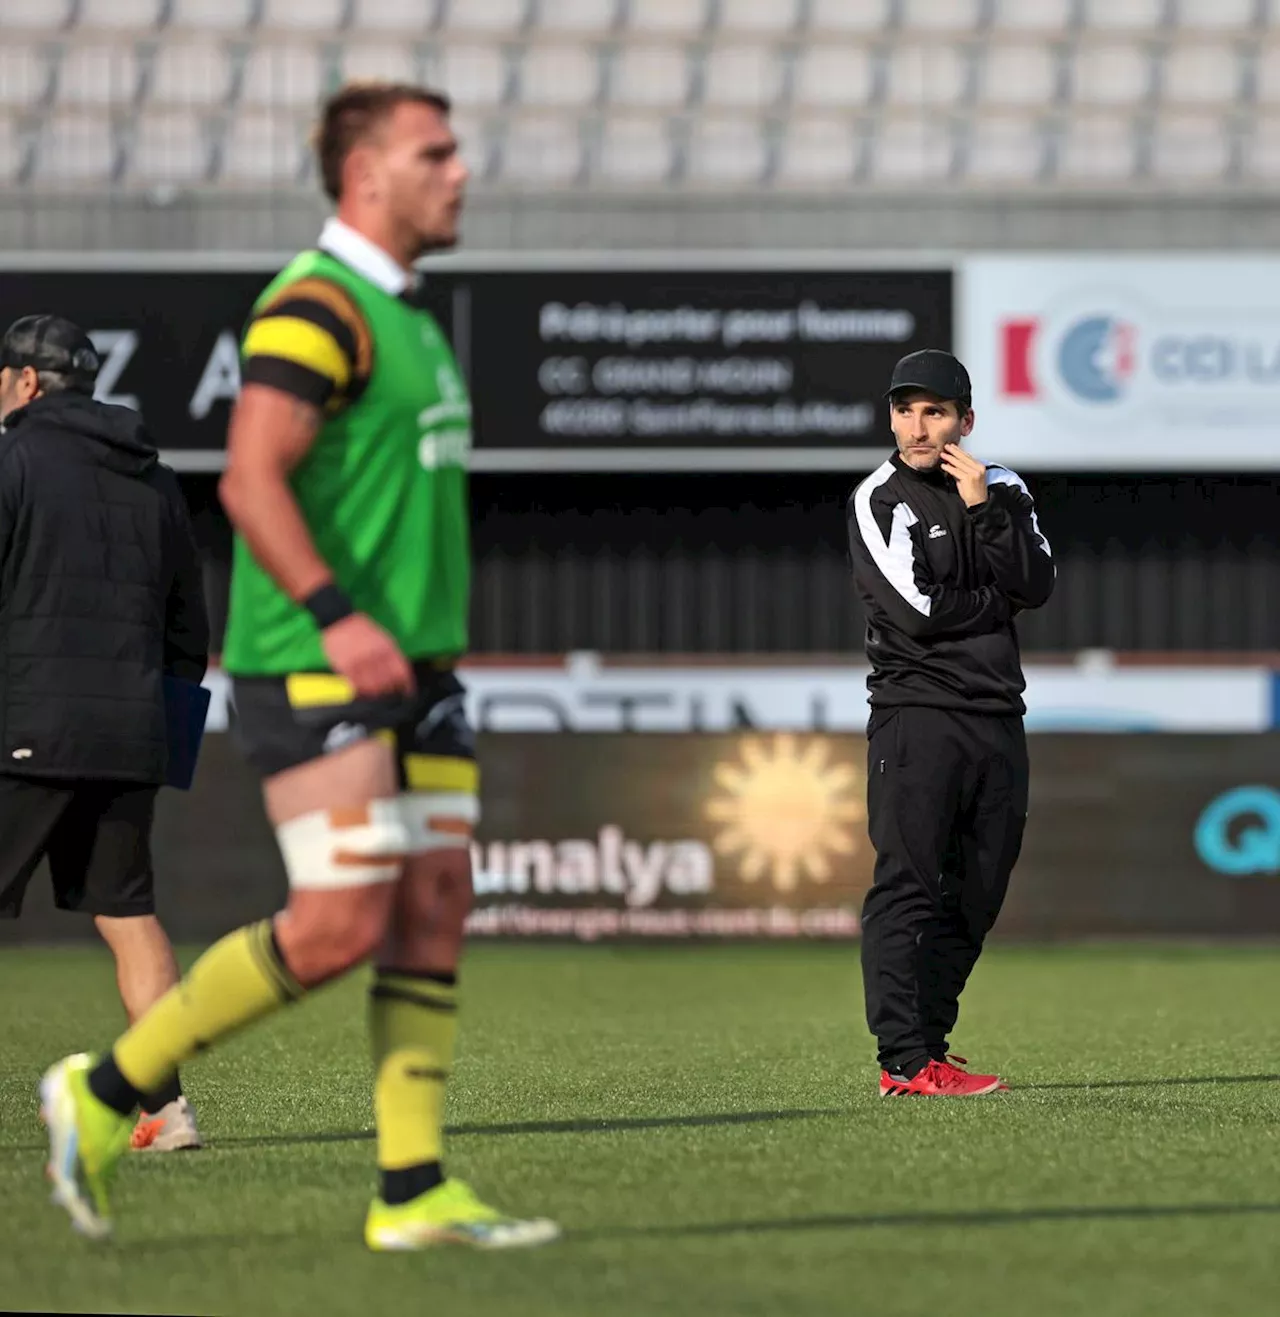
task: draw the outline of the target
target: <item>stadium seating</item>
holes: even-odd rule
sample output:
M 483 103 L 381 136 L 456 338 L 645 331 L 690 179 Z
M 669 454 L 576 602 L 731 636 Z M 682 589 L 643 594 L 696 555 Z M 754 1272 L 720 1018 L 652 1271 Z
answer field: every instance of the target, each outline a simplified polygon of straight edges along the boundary
M 345 79 L 383 77 L 429 81 L 453 96 L 481 186 L 524 190 L 572 187 L 674 189 L 902 187 L 930 179 L 975 189 L 1111 187 L 1139 181 L 1176 188 L 1267 185 L 1280 176 L 1273 107 L 1280 107 L 1280 5 L 1268 0 L 41 0 L 1 0 L 0 177 L 45 188 L 101 183 L 284 187 L 310 185 L 304 142 L 316 103 Z

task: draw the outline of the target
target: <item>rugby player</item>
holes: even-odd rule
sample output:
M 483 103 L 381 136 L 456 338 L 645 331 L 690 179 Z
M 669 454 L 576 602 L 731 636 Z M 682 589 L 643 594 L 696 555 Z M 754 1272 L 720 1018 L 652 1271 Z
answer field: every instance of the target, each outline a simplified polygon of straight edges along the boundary
M 236 736 L 264 779 L 264 797 L 291 884 L 287 908 L 275 918 L 234 932 L 205 952 L 183 981 L 98 1059 L 81 1053 L 55 1064 L 41 1081 L 56 1198 L 88 1234 L 109 1231 L 109 1187 L 139 1101 L 203 1049 L 371 959 L 375 966 L 369 1004 L 380 1186 L 366 1217 L 365 1240 L 372 1250 L 414 1249 L 449 1240 L 490 1248 L 541 1244 L 559 1234 L 549 1220 L 518 1220 L 490 1207 L 442 1167 L 442 1122 L 459 1005 L 458 959 L 471 898 L 469 842 L 478 814 L 478 772 L 455 661 L 465 649 L 470 572 L 466 473 L 472 407 L 453 354 L 433 317 L 418 304 L 417 258 L 454 244 L 467 176 L 443 95 L 409 86 L 367 83 L 342 89 L 326 106 L 316 139 L 320 174 L 337 210 L 314 249 L 295 258 L 258 299 L 243 339 L 242 392 L 231 421 L 221 496 L 236 532 L 224 665 L 232 676 Z

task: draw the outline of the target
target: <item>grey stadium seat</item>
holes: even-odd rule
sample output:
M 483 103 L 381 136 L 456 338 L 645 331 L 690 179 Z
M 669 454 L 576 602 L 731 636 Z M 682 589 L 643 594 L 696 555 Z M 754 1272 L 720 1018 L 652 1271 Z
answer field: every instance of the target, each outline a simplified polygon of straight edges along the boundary
M 871 53 L 867 47 L 830 43 L 812 45 L 800 57 L 795 68 L 793 83 L 795 103 L 800 106 L 833 108 L 862 106 L 871 99 L 875 88 L 875 77 Z
M 665 118 L 654 115 L 619 114 L 608 117 L 603 127 L 598 164 L 598 176 L 608 184 L 637 185 L 663 182 L 670 177 L 673 166 L 673 154 L 669 126 Z
M 152 102 L 196 106 L 210 106 L 223 103 L 230 97 L 232 85 L 232 61 L 227 47 L 217 41 L 184 39 L 164 43 L 157 52 L 151 71 L 149 95 Z
M 285 109 L 315 108 L 327 89 L 324 57 L 320 48 L 310 44 L 273 44 L 256 44 L 249 49 L 244 68 L 241 95 L 241 102 L 250 106 L 273 106 Z
M 776 50 L 771 44 L 757 43 L 741 45 L 718 45 L 709 53 L 704 68 L 704 98 L 707 105 L 746 108 L 763 108 L 776 103 L 782 91 L 782 71 Z
M 148 184 L 197 182 L 208 176 L 210 161 L 210 143 L 207 129 L 196 113 L 166 110 L 145 112 L 139 116 L 129 157 L 128 172 L 131 179 Z
M 249 27 L 255 13 L 255 0 L 173 0 L 169 22 L 172 27 L 184 27 L 199 31 L 211 30 L 233 32 Z

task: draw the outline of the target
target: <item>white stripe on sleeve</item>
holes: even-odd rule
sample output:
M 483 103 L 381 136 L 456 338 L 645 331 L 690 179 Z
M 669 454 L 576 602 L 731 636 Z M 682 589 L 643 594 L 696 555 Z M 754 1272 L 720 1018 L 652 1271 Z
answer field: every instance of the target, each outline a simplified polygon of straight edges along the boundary
M 1027 484 L 1014 472 L 1001 466 L 993 465 L 987 468 L 987 484 L 1011 484 L 1020 489 L 1030 500 L 1031 496 Z M 1049 543 L 1040 528 L 1033 501 L 1032 500 L 1031 521 L 1033 530 L 1039 542 L 1039 546 L 1046 555 L 1052 557 L 1052 552 Z
M 883 537 L 871 507 L 872 494 L 894 474 L 891 462 L 886 462 L 858 486 L 854 496 L 855 513 L 860 533 L 875 565 L 887 581 L 911 607 L 926 617 L 930 615 L 933 600 L 916 585 L 914 566 L 914 551 L 909 529 L 919 519 L 904 502 L 893 508 L 891 529 L 888 538 Z

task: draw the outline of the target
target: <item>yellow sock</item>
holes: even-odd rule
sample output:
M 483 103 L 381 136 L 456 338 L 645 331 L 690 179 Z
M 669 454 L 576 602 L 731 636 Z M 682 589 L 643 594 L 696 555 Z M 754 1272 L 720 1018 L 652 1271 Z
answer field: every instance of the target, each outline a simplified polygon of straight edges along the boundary
M 375 1076 L 375 1113 L 380 1170 L 394 1171 L 441 1160 L 446 1084 L 452 1067 L 457 1026 L 457 987 L 417 976 L 379 970 L 370 994 L 370 1026 Z
M 194 1053 L 301 996 L 304 991 L 282 963 L 273 941 L 271 921 L 262 921 L 229 934 L 203 954 L 187 975 L 118 1040 L 112 1052 L 117 1067 L 127 1082 L 143 1092 L 152 1092 L 172 1076 Z

